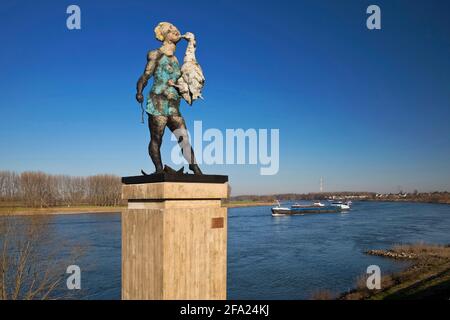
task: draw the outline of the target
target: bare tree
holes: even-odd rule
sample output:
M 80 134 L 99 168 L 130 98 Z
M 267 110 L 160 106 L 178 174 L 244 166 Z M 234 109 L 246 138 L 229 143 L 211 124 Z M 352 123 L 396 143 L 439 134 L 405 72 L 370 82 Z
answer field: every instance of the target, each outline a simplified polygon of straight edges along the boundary
M 87 179 L 83 177 L 76 177 L 71 179 L 70 191 L 72 202 L 72 204 L 80 204 L 87 203 Z
M 19 176 L 17 173 L 10 171 L 0 171 L 0 201 L 13 201 L 18 199 L 19 197 Z
M 40 217 L 25 217 L 4 216 L 0 218 L 0 300 L 14 300 L 51 299 L 69 297 L 69 295 L 61 294 L 61 290 L 57 294 L 57 290 L 62 285 L 65 278 L 65 271 L 68 265 L 73 264 L 74 261 L 81 256 L 82 250 L 78 247 L 66 258 L 59 252 L 55 252 L 49 248 L 55 247 L 50 245 L 52 241 L 49 230 L 50 226 L 46 218 Z
M 39 208 L 48 207 L 54 205 L 56 197 L 55 196 L 56 192 L 55 179 L 50 175 L 46 174 L 42 172 L 23 172 L 20 176 L 20 186 L 22 198 L 26 205 L 32 207 L 41 207 Z
M 87 178 L 88 184 L 87 191 L 88 189 L 88 195 L 89 203 L 100 206 L 113 206 L 119 204 L 120 200 L 121 190 L 121 185 L 120 180 L 117 176 L 109 175 L 95 175 Z
M 8 172 L 6 171 L 0 171 L 0 199 L 1 201 L 5 201 L 6 199 L 6 192 L 8 188 L 7 178 L 8 174 Z

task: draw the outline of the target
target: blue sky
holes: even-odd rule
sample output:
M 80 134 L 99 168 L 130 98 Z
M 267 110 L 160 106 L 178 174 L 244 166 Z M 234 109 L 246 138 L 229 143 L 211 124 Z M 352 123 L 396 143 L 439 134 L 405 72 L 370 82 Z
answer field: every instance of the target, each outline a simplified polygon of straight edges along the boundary
M 159 47 L 152 30 L 159 21 L 171 21 L 182 30 L 196 33 L 198 45 L 197 57 L 208 79 L 203 94 L 205 99 L 189 107 L 182 102 L 181 110 L 190 128 L 196 120 L 203 120 L 203 128 L 280 128 L 280 170 L 276 176 L 261 176 L 256 165 L 227 165 L 203 166 L 204 173 L 229 174 L 234 194 L 257 194 L 318 191 L 320 176 L 324 177 L 325 191 L 352 190 L 396 192 L 400 186 L 405 190 L 429 191 L 450 189 L 450 130 L 448 124 L 450 113 L 450 21 L 448 17 L 450 3 L 445 1 L 234 1 L 175 1 L 169 6 L 165 1 L 5 1 L 0 6 L 0 170 L 34 170 L 75 175 L 110 173 L 124 176 L 138 174 L 141 168 L 151 171 L 153 167 L 147 155 L 148 129 L 139 123 L 140 109 L 134 98 L 136 81 L 143 70 L 147 50 Z M 366 7 L 371 4 L 380 5 L 382 13 L 382 31 L 369 31 L 366 27 Z M 71 4 L 80 5 L 82 13 L 82 30 L 69 31 L 66 27 L 66 7 Z M 174 144 L 166 133 L 162 159 L 170 164 L 170 151 Z M 178 47 L 177 54 L 181 61 L 186 47 L 184 43 Z

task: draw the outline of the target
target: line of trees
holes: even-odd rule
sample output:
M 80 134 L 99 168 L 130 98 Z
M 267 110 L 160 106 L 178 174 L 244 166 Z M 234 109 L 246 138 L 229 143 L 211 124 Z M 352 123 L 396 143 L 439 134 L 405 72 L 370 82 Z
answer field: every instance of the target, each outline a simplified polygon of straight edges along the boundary
M 10 171 L 0 171 L 0 201 L 7 202 L 18 202 L 27 207 L 40 207 L 38 208 L 57 206 L 89 205 L 104 206 L 113 206 L 121 204 L 121 181 L 119 177 L 107 174 L 84 177 L 80 177 L 64 175 L 53 175 L 42 172 L 28 172 L 18 173 Z

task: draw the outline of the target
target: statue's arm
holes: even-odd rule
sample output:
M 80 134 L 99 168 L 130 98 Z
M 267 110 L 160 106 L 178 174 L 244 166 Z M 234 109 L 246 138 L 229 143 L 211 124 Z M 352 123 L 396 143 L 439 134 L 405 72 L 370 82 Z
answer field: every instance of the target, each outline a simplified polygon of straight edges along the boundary
M 136 96 L 136 100 L 141 103 L 144 101 L 144 97 L 143 97 L 142 93 L 147 84 L 149 79 L 150 79 L 154 72 L 157 64 L 158 59 L 160 55 L 158 50 L 153 50 L 155 51 L 150 51 L 147 56 L 147 63 L 144 72 L 138 80 L 136 87 L 137 91 Z

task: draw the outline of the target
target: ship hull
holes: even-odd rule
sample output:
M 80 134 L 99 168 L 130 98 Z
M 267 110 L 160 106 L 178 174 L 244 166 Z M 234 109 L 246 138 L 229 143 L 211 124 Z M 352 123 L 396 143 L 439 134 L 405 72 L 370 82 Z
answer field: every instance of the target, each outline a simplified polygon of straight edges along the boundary
M 340 207 L 334 206 L 327 206 L 325 207 L 312 207 L 288 208 L 272 208 L 272 214 L 273 216 L 294 215 L 315 214 L 326 213 L 338 213 L 343 211 Z

